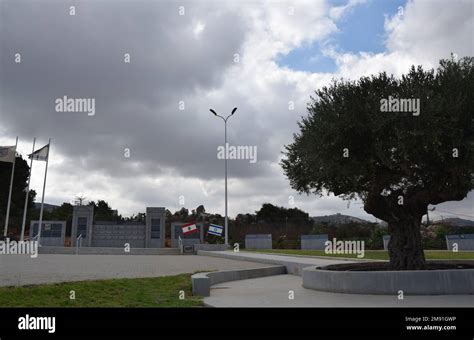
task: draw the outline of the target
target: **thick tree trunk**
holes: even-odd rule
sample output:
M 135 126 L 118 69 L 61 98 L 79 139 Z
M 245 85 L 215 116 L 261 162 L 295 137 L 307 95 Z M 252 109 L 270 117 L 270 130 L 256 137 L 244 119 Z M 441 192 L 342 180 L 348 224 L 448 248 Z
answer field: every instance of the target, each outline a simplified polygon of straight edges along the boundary
M 397 222 L 389 222 L 388 227 L 390 235 L 390 241 L 388 247 L 390 259 L 390 268 L 393 270 L 417 270 L 425 268 L 426 262 L 421 242 L 420 226 L 421 224 L 421 216 L 419 217 L 405 217 Z

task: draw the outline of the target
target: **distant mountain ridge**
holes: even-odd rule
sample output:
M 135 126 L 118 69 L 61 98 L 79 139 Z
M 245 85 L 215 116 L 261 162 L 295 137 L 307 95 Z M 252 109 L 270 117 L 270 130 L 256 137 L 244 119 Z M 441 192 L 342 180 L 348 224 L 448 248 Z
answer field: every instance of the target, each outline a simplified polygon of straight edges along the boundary
M 352 216 L 340 214 L 340 213 L 335 214 L 322 216 L 315 216 L 310 218 L 316 223 L 338 224 L 358 223 L 365 224 L 373 223 L 366 220 Z
M 48 212 L 52 212 L 59 207 L 58 205 L 48 204 L 49 203 L 44 203 L 43 209 Z M 34 203 L 34 209 L 40 210 L 41 206 L 41 203 Z
M 447 218 L 443 219 L 440 219 L 433 222 L 433 224 L 448 224 L 453 226 L 464 227 L 474 227 L 474 221 L 472 220 L 465 219 L 459 218 Z

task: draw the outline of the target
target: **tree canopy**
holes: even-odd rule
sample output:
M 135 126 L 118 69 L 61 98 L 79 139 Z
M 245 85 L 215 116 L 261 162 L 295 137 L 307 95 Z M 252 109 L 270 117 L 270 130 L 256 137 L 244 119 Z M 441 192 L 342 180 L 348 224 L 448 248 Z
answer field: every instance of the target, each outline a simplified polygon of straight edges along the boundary
M 290 208 L 280 207 L 273 205 L 269 203 L 264 203 L 258 212 L 256 210 L 256 217 L 259 222 L 274 223 L 286 223 L 304 225 L 310 225 L 313 223 L 310 219 L 309 214 L 297 208 Z
M 24 208 L 26 191 L 29 174 L 29 167 L 26 161 L 20 155 L 16 157 L 15 170 L 12 193 L 11 205 L 10 212 L 9 233 L 16 231 L 18 232 L 21 227 L 23 212 Z M 11 175 L 12 167 L 12 163 L 0 162 L 0 225 L 1 235 L 3 235 L 3 230 L 6 214 Z M 33 205 L 36 194 L 35 190 L 30 190 L 28 205 L 28 216 L 29 216 L 34 206 Z
M 299 132 L 295 134 L 293 143 L 285 147 L 282 166 L 293 188 L 301 192 L 321 195 L 327 191 L 346 198 L 360 198 L 363 202 L 365 211 L 389 223 L 391 238 L 389 247 L 392 267 L 401 269 L 422 268 L 425 263 L 419 236 L 419 223 L 429 204 L 438 204 L 446 201 L 461 200 L 474 188 L 474 95 L 474 58 L 466 57 L 459 60 L 442 60 L 437 70 L 425 70 L 420 66 L 411 68 L 407 74 L 398 79 L 385 73 L 361 78 L 357 81 L 334 81 L 330 86 L 317 90 L 308 107 L 308 115 L 299 122 Z M 419 100 L 419 113 L 399 109 L 384 113 L 383 106 L 388 100 L 397 103 L 408 100 Z

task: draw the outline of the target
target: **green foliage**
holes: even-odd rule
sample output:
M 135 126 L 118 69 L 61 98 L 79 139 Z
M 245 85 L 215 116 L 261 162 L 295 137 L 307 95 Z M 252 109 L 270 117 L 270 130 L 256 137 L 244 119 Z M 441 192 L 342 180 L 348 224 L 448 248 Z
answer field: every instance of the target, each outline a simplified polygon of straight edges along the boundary
M 45 210 L 43 213 L 43 221 L 51 220 L 60 221 L 66 221 L 66 235 L 70 235 L 72 225 L 73 205 L 65 202 L 59 207 L 50 212 Z M 31 220 L 38 220 L 40 212 L 39 209 L 34 209 L 31 214 Z
M 256 212 L 256 217 L 258 222 L 273 223 L 286 223 L 304 225 L 311 225 L 313 221 L 309 218 L 309 214 L 297 208 L 292 208 L 278 207 L 273 205 L 269 203 L 264 203 L 259 211 Z
M 385 227 L 375 227 L 377 228 L 373 228 L 371 233 L 369 237 L 366 241 L 366 249 L 383 249 L 383 236 L 389 234 L 387 228 Z
M 452 229 L 451 227 L 439 224 L 434 225 L 426 226 L 421 228 L 422 241 L 424 249 L 446 249 L 447 246 L 445 237 L 447 234 L 451 234 L 450 230 Z
M 449 234 L 449 228 L 443 225 L 437 225 L 435 228 L 435 232 L 436 238 L 445 240 L 445 236 Z
M 316 225 L 312 230 L 311 234 L 327 234 L 329 239 L 335 238 L 339 240 L 360 240 L 365 242 L 366 249 L 372 249 L 377 250 L 383 249 L 383 236 L 388 234 L 387 228 L 375 223 L 364 224 L 353 222 L 354 223 L 340 224 L 333 224 L 331 225 L 323 223 Z
M 453 60 L 442 60 L 437 71 L 424 71 L 421 67 L 413 68 L 399 80 L 384 73 L 370 77 L 363 77 L 356 81 L 334 81 L 332 85 L 318 90 L 308 107 L 308 114 L 299 124 L 299 133 L 295 134 L 293 143 L 285 147 L 285 157 L 282 162 L 282 166 L 293 188 L 301 192 L 320 194 L 325 190 L 344 197 L 360 197 L 365 203 L 365 210 L 386 221 L 392 219 L 398 208 L 396 202 L 399 195 L 404 195 L 406 204 L 411 204 L 415 214 L 426 212 L 426 206 L 450 200 L 462 200 L 474 186 L 474 95 L 474 58 L 466 57 L 457 62 Z M 380 112 L 381 100 L 390 96 L 400 98 L 420 98 L 421 114 L 416 116 L 406 112 Z M 349 151 L 349 157 L 343 157 L 343 151 L 346 147 Z M 453 157 L 453 147 L 458 149 L 458 157 Z
M 115 221 L 117 222 L 122 220 L 121 216 L 119 216 L 117 211 L 112 209 L 107 202 L 103 200 L 99 200 L 96 204 L 94 201 L 89 202 L 89 205 L 94 206 L 94 220 L 97 221 Z
M 173 215 L 179 219 L 177 220 L 186 221 L 189 215 L 189 210 L 183 207 L 178 211 Z
M 376 224 L 363 224 L 355 222 L 344 224 L 333 224 L 321 223 L 314 227 L 311 234 L 328 234 L 328 238 L 337 238 L 342 240 L 347 239 L 359 239 L 366 238 L 370 236 L 375 225 Z
M 29 175 L 29 166 L 21 155 L 16 157 L 15 171 L 10 212 L 9 234 L 13 232 L 18 233 L 21 228 L 27 184 Z M 5 221 L 11 175 L 12 167 L 12 163 L 0 162 L 0 214 L 1 235 L 3 235 L 3 222 Z M 27 218 L 29 219 L 33 210 L 33 205 L 36 194 L 35 190 L 30 190 L 28 205 L 28 211 Z
M 154 278 L 120 279 L 93 281 L 88 281 L 54 284 L 39 285 L 23 287 L 0 287 L 0 306 L 5 307 L 197 307 L 203 305 L 201 298 L 193 295 L 190 274 Z M 70 290 L 75 291 L 76 299 L 70 300 Z M 185 299 L 179 299 L 179 290 L 184 290 Z

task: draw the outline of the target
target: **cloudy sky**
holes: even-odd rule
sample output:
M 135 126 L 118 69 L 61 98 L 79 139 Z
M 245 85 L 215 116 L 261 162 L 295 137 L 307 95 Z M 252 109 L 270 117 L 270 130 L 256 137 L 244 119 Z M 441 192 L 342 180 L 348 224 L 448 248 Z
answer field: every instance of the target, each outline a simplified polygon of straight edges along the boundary
M 373 220 L 355 201 L 348 207 L 347 202 L 332 196 L 321 198 L 301 196 L 292 190 L 279 165 L 283 145 L 289 144 L 314 90 L 328 84 L 334 78 L 354 79 L 384 70 L 399 76 L 407 71 L 411 64 L 435 67 L 439 59 L 449 57 L 451 52 L 461 56 L 474 56 L 474 1 L 401 0 L 287 1 L 114 1 L 100 0 L 66 1 L 0 0 L 0 145 L 12 144 L 16 135 L 20 137 L 19 150 L 24 156 L 31 152 L 32 140 L 36 135 L 38 148 L 52 139 L 46 203 L 72 202 L 75 196 L 82 194 L 89 200 L 105 199 L 124 216 L 139 212 L 147 206 L 164 206 L 173 211 L 180 208 L 180 197 L 189 210 L 203 203 L 208 211 L 224 213 L 224 161 L 217 158 L 217 147 L 223 144 L 224 123 L 209 112 L 209 107 L 226 116 L 236 106 L 238 110 L 228 123 L 229 144 L 258 146 L 258 159 L 255 164 L 245 160 L 229 160 L 229 209 L 231 217 L 240 212 L 253 212 L 266 202 L 288 207 L 296 206 L 316 216 L 339 212 Z M 95 98 L 96 110 L 94 117 L 82 112 L 56 112 L 55 100 L 64 96 L 75 98 Z M 473 215 L 474 194 L 463 201 L 439 205 L 439 215 L 452 216 L 448 212 L 464 215 Z M 34 162 L 32 188 L 41 193 L 44 170 L 44 162 Z M 18 53 L 22 63 L 14 63 Z M 131 57 L 128 64 L 124 59 L 127 53 Z

